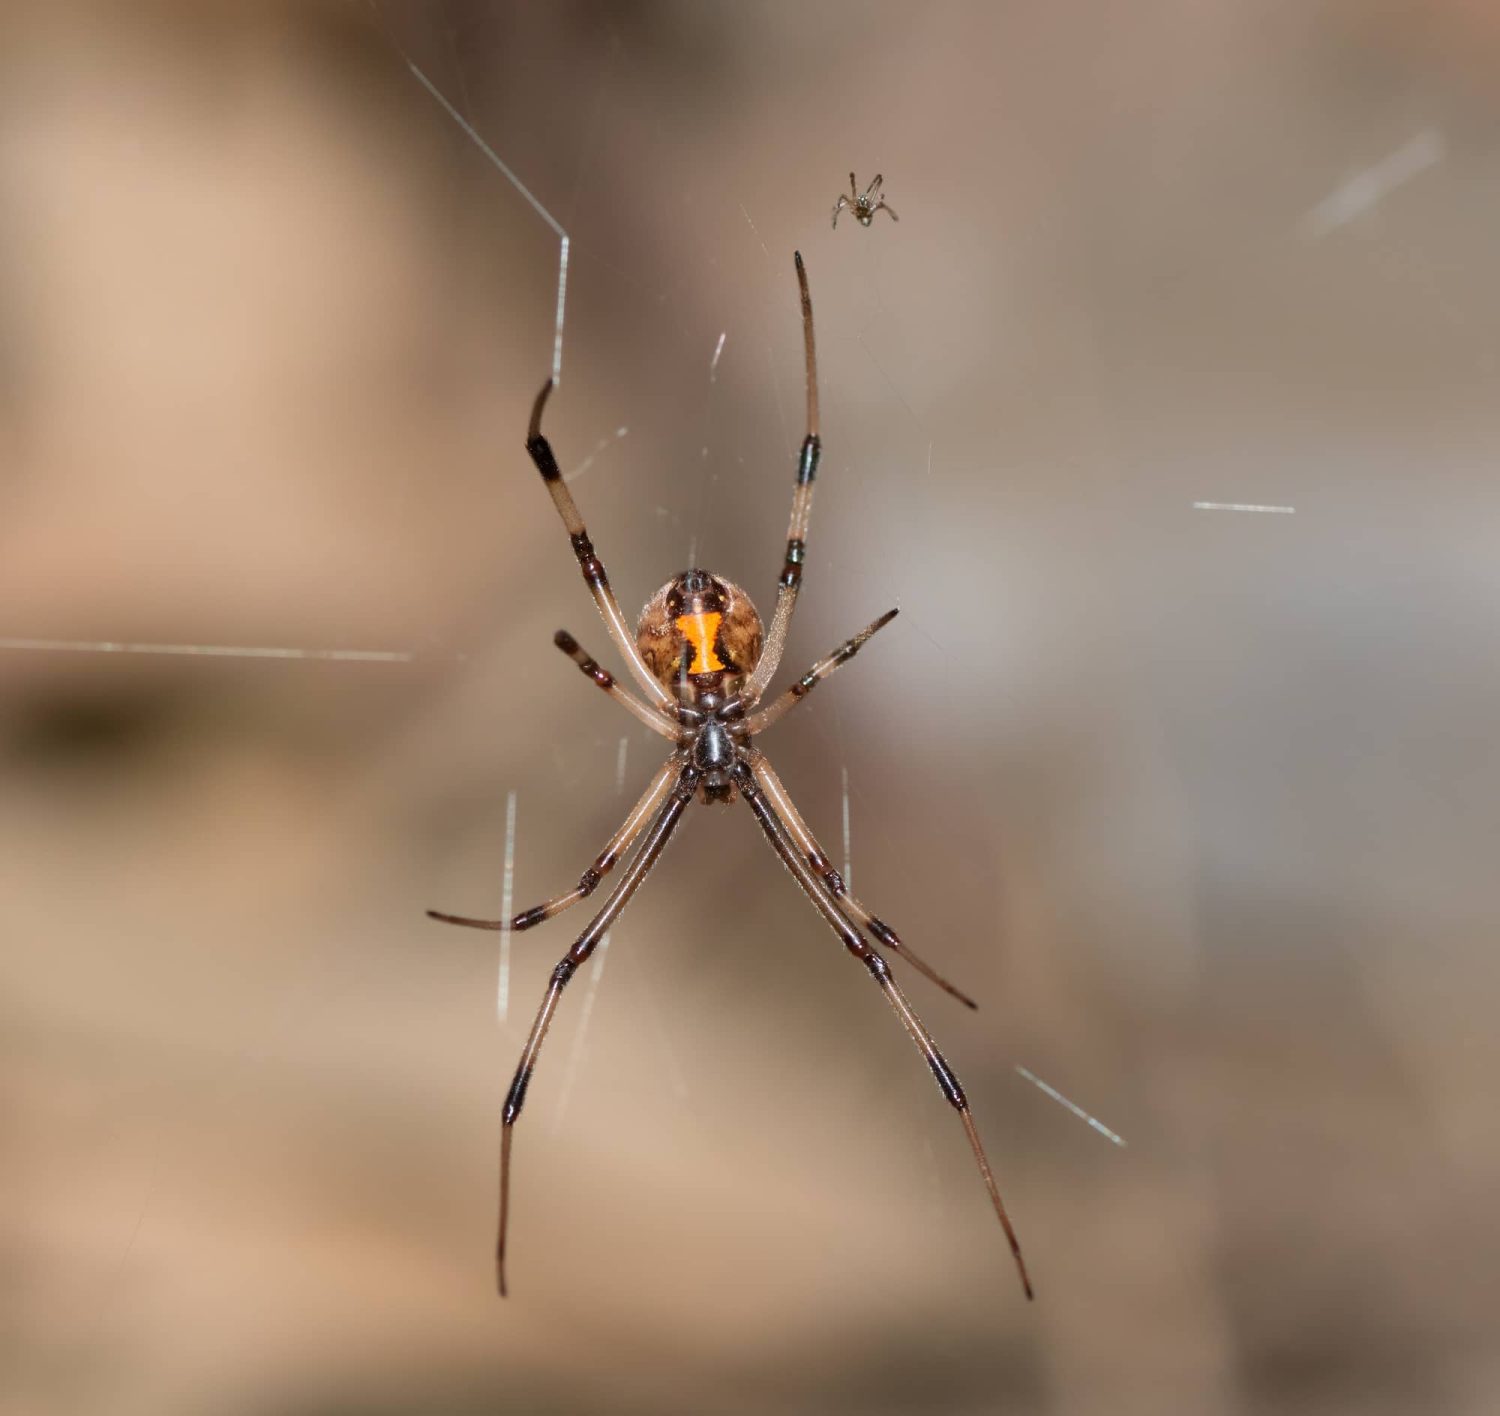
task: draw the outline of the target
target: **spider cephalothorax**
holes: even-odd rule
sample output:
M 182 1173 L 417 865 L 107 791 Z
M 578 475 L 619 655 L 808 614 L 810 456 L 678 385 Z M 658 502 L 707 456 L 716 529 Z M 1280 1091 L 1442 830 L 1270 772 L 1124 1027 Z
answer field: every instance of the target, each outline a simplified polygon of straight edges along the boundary
M 807 431 L 799 454 L 786 548 L 774 612 L 768 632 L 743 589 L 698 568 L 679 573 L 646 603 L 633 638 L 540 423 L 552 383 L 545 384 L 534 405 L 526 446 L 566 527 L 578 565 L 615 644 L 647 699 L 626 689 L 564 630 L 554 641 L 597 686 L 673 746 L 641 798 L 574 888 L 505 920 L 481 920 L 429 911 L 437 919 L 479 928 L 522 931 L 546 921 L 594 892 L 627 852 L 640 843 L 607 900 L 554 970 L 509 1090 L 502 1117 L 497 1279 L 504 1295 L 512 1130 L 522 1109 L 540 1049 L 564 987 L 595 949 L 656 862 L 696 794 L 706 802 L 745 801 L 776 852 L 850 954 L 865 966 L 919 1048 L 948 1103 L 958 1112 L 999 1222 L 1008 1238 L 1028 1298 L 1032 1294 L 1024 1263 L 960 1084 L 893 977 L 881 949 L 901 958 L 972 1008 L 972 1001 L 911 953 L 896 933 L 855 898 L 809 829 L 767 758 L 751 743 L 897 615 L 891 609 L 823 659 L 764 707 L 760 702 L 779 664 L 800 588 L 813 490 L 821 450 L 811 300 L 800 254 L 797 259 L 807 371 Z M 865 198 L 878 191 L 878 177 Z

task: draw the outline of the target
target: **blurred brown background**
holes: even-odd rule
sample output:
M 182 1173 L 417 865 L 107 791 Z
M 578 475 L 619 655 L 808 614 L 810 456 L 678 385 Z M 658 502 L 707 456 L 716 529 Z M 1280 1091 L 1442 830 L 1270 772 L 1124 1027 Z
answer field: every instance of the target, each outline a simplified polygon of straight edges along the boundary
M 818 4 L 10 4 L 0 54 L 0 1091 L 0 1400 L 6 1412 L 393 1416 L 397 1413 L 1493 1413 L 1500 1405 L 1496 1313 L 1498 708 L 1500 26 L 1482 3 Z M 790 672 L 894 604 L 903 616 L 764 744 L 836 856 L 847 783 L 855 888 L 984 1006 L 972 1016 L 912 976 L 909 989 L 968 1085 L 1039 1286 L 1026 1306 L 954 1120 L 886 1008 L 771 857 L 747 813 L 700 809 L 560 1011 L 519 1132 L 511 1300 L 494 1297 L 490 1261 L 498 1106 L 546 977 L 582 914 L 514 940 L 508 1018 L 496 1028 L 496 939 L 428 923 L 424 907 L 497 914 L 512 790 L 517 910 L 573 882 L 662 753 L 548 644 L 563 624 L 604 658 L 608 645 L 521 441 L 552 347 L 557 238 L 410 76 L 408 52 L 572 235 L 563 375 L 547 424 L 592 528 L 628 611 L 692 556 L 772 602 L 802 411 L 794 246 L 807 255 L 818 319 L 826 452 Z M 389 662 L 40 650 L 26 640 L 387 651 Z M 882 172 L 900 224 L 827 221 L 849 170 Z M 1021 1063 L 1126 1137 L 1119 1150 L 1017 1076 Z M 1194 501 L 1294 506 L 1293 515 L 1194 510 Z

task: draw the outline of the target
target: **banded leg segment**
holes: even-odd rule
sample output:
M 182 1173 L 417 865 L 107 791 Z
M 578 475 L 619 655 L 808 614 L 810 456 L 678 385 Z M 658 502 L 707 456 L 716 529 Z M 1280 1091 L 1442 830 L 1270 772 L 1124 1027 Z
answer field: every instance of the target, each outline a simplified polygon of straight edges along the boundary
M 682 759 L 674 755 L 665 762 L 623 823 L 581 877 L 577 886 L 507 920 L 487 920 L 428 910 L 428 916 L 442 922 L 479 929 L 523 931 L 552 918 L 591 894 L 633 843 L 669 792 L 683 765 Z
M 883 958 L 867 944 L 841 908 L 840 902 L 799 852 L 793 838 L 747 766 L 741 765 L 735 775 L 736 783 L 774 849 L 848 951 L 865 964 L 925 1060 L 945 1098 L 958 1114 L 995 1212 L 1007 1238 L 1026 1297 L 1035 1297 L 1019 1244 L 974 1123 L 961 1084 L 893 978 Z
M 626 622 L 608 581 L 604 566 L 596 554 L 580 513 L 564 482 L 554 454 L 540 427 L 543 411 L 554 384 L 549 378 L 535 400 L 527 438 L 527 450 L 543 479 L 567 531 L 582 573 L 611 636 L 630 669 L 653 702 L 671 714 L 676 703 L 650 672 L 641 656 L 631 628 Z
M 896 617 L 898 610 L 892 609 L 845 642 L 829 655 L 815 665 L 775 700 L 746 719 L 742 731 L 746 736 L 753 736 L 764 731 L 788 712 L 820 682 L 857 654 L 860 648 L 877 632 Z
M 554 644 L 574 661 L 584 674 L 611 698 L 623 706 L 649 728 L 674 742 L 682 740 L 682 731 L 661 713 L 637 698 L 617 682 L 612 674 L 600 666 L 566 630 L 558 630 L 554 636 Z
M 761 657 L 743 691 L 744 701 L 753 702 L 763 694 L 781 660 L 800 587 L 815 481 L 821 450 L 813 313 L 805 266 L 800 253 L 794 254 L 801 298 L 805 351 L 807 398 L 807 430 L 799 457 L 784 564 L 779 583 L 776 606 Z
M 589 957 L 661 855 L 693 795 L 700 773 L 692 764 L 682 769 L 675 760 L 671 765 L 678 768 L 673 792 L 655 817 L 641 847 L 602 908 L 553 971 L 507 1095 L 502 1116 L 499 1210 L 496 1249 L 496 1275 L 500 1296 L 507 1295 L 505 1263 L 508 1231 L 510 1164 L 513 1128 L 521 1112 L 539 1053 L 564 988 L 580 966 Z
M 887 924 L 872 914 L 848 889 L 843 877 L 833 865 L 810 830 L 766 757 L 752 750 L 751 766 L 755 779 L 778 813 L 812 869 L 819 874 L 828 890 L 870 935 L 938 986 L 971 1009 L 977 1010 L 977 1003 L 914 954 Z

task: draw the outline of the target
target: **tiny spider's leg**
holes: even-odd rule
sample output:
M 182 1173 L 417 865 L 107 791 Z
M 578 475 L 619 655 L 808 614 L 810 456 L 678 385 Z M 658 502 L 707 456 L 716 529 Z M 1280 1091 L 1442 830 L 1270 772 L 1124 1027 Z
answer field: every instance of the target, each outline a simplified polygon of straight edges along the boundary
M 675 701 L 650 672 L 640 654 L 633 632 L 625 620 L 607 578 L 605 568 L 597 556 L 577 507 L 563 479 L 554 454 L 540 427 L 544 407 L 555 382 L 549 378 L 535 401 L 528 432 L 527 450 L 543 479 L 567 531 L 582 573 L 611 636 L 630 669 L 653 703 L 671 713 L 675 710 Z
M 835 230 L 836 228 L 838 217 L 841 212 L 852 205 L 850 201 L 847 197 L 840 195 L 832 213 L 832 225 Z
M 558 630 L 554 636 L 554 644 L 576 663 L 581 671 L 609 696 L 628 710 L 649 728 L 674 742 L 682 741 L 682 729 L 652 707 L 642 702 L 616 681 L 613 675 L 599 665 L 566 630 Z
M 867 967 L 922 1054 L 947 1102 L 957 1111 L 996 1214 L 1008 1240 L 1027 1299 L 1034 1296 L 1019 1242 L 1012 1226 L 968 1106 L 961 1084 L 894 979 L 883 957 L 867 944 L 822 880 L 801 855 L 784 823 L 758 786 L 749 767 L 742 763 L 735 773 L 735 783 L 779 856 L 848 950 Z
M 971 1009 L 978 1006 L 973 1000 L 914 954 L 887 924 L 874 915 L 848 889 L 844 880 L 816 839 L 795 805 L 785 787 L 764 755 L 752 749 L 750 753 L 751 767 L 757 782 L 781 818 L 809 864 L 821 877 L 824 883 L 849 914 L 880 943 L 887 947 L 938 986 Z
M 850 174 L 850 182 L 851 186 L 850 195 L 850 205 L 857 204 L 858 198 L 858 193 L 856 175 L 852 170 Z
M 867 203 L 873 198 L 877 196 L 883 183 L 883 174 L 877 174 L 871 181 L 864 194 L 863 200 Z
M 874 207 L 873 211 L 885 210 L 895 222 L 900 219 L 895 212 L 882 197 Z
M 789 525 L 786 551 L 775 610 L 760 659 L 748 681 L 742 695 L 746 703 L 753 703 L 763 694 L 778 666 L 785 644 L 800 587 L 815 481 L 821 449 L 813 313 L 806 272 L 800 252 L 794 254 L 802 307 L 806 368 L 807 402 L 807 431 L 800 454 Z
M 509 920 L 487 920 L 430 910 L 426 914 L 437 921 L 479 929 L 524 931 L 552 918 L 591 894 L 633 843 L 670 790 L 682 766 L 681 759 L 674 755 L 665 762 L 628 816 L 573 889 L 517 914 Z
M 898 610 L 892 609 L 845 642 L 829 655 L 821 660 L 776 699 L 744 721 L 741 731 L 745 736 L 753 736 L 762 732 L 786 714 L 820 682 L 853 657 L 868 639 L 896 617 Z
M 599 913 L 591 921 L 553 971 L 546 994 L 540 1006 L 507 1095 L 502 1117 L 499 1213 L 496 1252 L 496 1276 L 501 1297 L 507 1294 L 505 1263 L 508 1228 L 510 1161 L 513 1128 L 520 1114 L 539 1053 L 562 992 L 580 965 L 589 957 L 661 855 L 692 796 L 700 773 L 692 764 L 678 770 L 674 791 L 655 817 L 644 842 Z M 676 758 L 670 766 L 681 767 Z

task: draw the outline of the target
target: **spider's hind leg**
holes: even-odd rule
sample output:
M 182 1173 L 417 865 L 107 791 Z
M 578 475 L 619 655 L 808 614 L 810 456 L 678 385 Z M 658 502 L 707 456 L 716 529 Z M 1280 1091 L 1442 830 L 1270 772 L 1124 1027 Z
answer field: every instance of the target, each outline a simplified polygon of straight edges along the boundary
M 776 605 L 760 659 L 741 693 L 746 702 L 754 703 L 765 690 L 775 672 L 784 649 L 800 588 L 817 469 L 821 453 L 819 430 L 819 407 L 812 303 L 804 264 L 799 251 L 794 257 L 801 298 L 806 368 L 807 428 L 799 457 L 783 567 L 779 582 Z
M 787 713 L 815 687 L 853 657 L 872 636 L 896 617 L 898 610 L 893 608 L 846 641 L 829 655 L 815 665 L 772 702 L 744 721 L 743 732 L 746 737 L 761 733 Z
M 681 741 L 682 733 L 663 713 L 643 702 L 617 682 L 614 676 L 600 666 L 579 644 L 568 631 L 559 629 L 554 636 L 554 644 L 573 661 L 586 676 L 615 701 L 619 703 L 652 730 L 674 742 Z
M 548 491 L 568 533 L 575 558 L 616 647 L 653 704 L 669 713 L 675 708 L 674 700 L 651 674 L 641 655 L 630 626 L 626 622 L 610 584 L 603 564 L 597 555 L 580 513 L 565 483 L 550 443 L 540 429 L 546 403 L 554 387 L 554 380 L 548 379 L 535 400 L 528 430 L 526 447 Z

